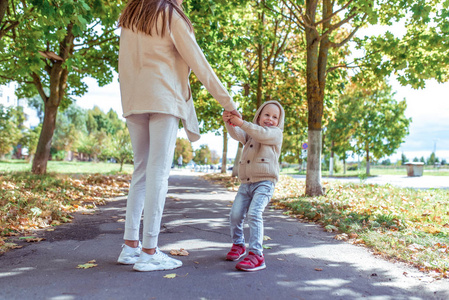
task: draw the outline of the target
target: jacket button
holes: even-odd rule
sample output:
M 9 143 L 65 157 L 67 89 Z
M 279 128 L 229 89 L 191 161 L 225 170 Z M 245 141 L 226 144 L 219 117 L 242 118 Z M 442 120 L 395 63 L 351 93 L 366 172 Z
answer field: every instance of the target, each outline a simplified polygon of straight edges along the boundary
M 261 159 L 261 161 L 264 161 L 264 159 Z
M 253 147 L 252 143 L 250 146 L 251 147 Z
M 248 160 L 247 162 L 249 165 L 250 161 L 250 160 Z
M 250 181 L 250 178 L 248 178 L 247 181 Z

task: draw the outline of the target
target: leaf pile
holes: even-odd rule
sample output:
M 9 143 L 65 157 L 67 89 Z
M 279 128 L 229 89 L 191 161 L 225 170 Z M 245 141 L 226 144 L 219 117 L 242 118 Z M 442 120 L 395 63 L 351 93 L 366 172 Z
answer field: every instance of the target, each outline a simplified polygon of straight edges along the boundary
M 30 230 L 44 228 L 70 222 L 71 218 L 70 213 L 81 210 L 89 210 L 105 203 L 105 199 L 126 194 L 129 185 L 130 175 L 102 175 L 96 174 L 75 176 L 50 174 L 46 175 L 34 175 L 25 173 L 0 173 L 0 253 L 8 248 L 12 248 L 11 243 L 5 243 L 6 237 L 25 233 Z
M 281 176 L 273 196 L 273 204 L 275 208 L 288 210 L 284 213 L 302 221 L 313 222 L 322 225 L 326 231 L 337 233 L 336 239 L 347 240 L 353 243 L 370 247 L 374 252 L 387 258 L 403 261 L 418 267 L 421 271 L 431 271 L 434 278 L 449 277 L 449 190 L 420 190 L 397 188 L 390 185 L 380 185 L 331 182 L 322 184 L 326 190 L 326 195 L 317 197 L 308 197 L 304 196 L 305 182 L 286 176 Z

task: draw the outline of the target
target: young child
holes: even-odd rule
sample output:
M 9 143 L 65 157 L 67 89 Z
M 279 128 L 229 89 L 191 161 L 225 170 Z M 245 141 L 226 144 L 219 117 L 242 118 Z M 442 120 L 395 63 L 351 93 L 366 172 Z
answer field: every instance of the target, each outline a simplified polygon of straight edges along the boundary
M 242 143 L 244 147 L 239 165 L 239 179 L 241 183 L 230 213 L 231 237 L 233 241 L 233 245 L 226 257 L 227 260 L 236 261 L 246 254 L 245 242 L 243 230 L 243 223 L 246 216 L 250 230 L 249 245 L 249 253 L 241 262 L 237 263 L 236 268 L 243 271 L 254 271 L 266 269 L 262 246 L 264 233 L 262 213 L 271 199 L 279 174 L 279 158 L 282 144 L 284 121 L 284 111 L 280 103 L 276 101 L 268 101 L 258 108 L 252 123 L 244 121 L 239 117 L 225 111 L 223 117 L 226 127 L 232 138 Z

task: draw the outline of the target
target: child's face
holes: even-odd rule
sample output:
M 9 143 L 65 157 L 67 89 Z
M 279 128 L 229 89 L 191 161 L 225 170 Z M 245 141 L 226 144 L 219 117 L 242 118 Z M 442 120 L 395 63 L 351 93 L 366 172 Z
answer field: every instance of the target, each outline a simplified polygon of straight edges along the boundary
M 263 109 L 260 115 L 259 114 L 258 124 L 261 126 L 271 127 L 272 126 L 277 126 L 279 123 L 280 114 L 280 110 L 278 106 L 274 104 L 267 104 Z

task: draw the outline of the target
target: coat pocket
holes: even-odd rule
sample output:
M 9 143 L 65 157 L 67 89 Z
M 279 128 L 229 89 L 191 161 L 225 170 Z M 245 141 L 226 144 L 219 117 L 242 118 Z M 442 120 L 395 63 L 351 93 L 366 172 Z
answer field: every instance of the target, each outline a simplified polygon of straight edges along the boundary
M 255 175 L 262 174 L 269 174 L 270 172 L 270 159 L 266 158 L 256 158 L 255 161 L 254 168 L 253 168 Z

